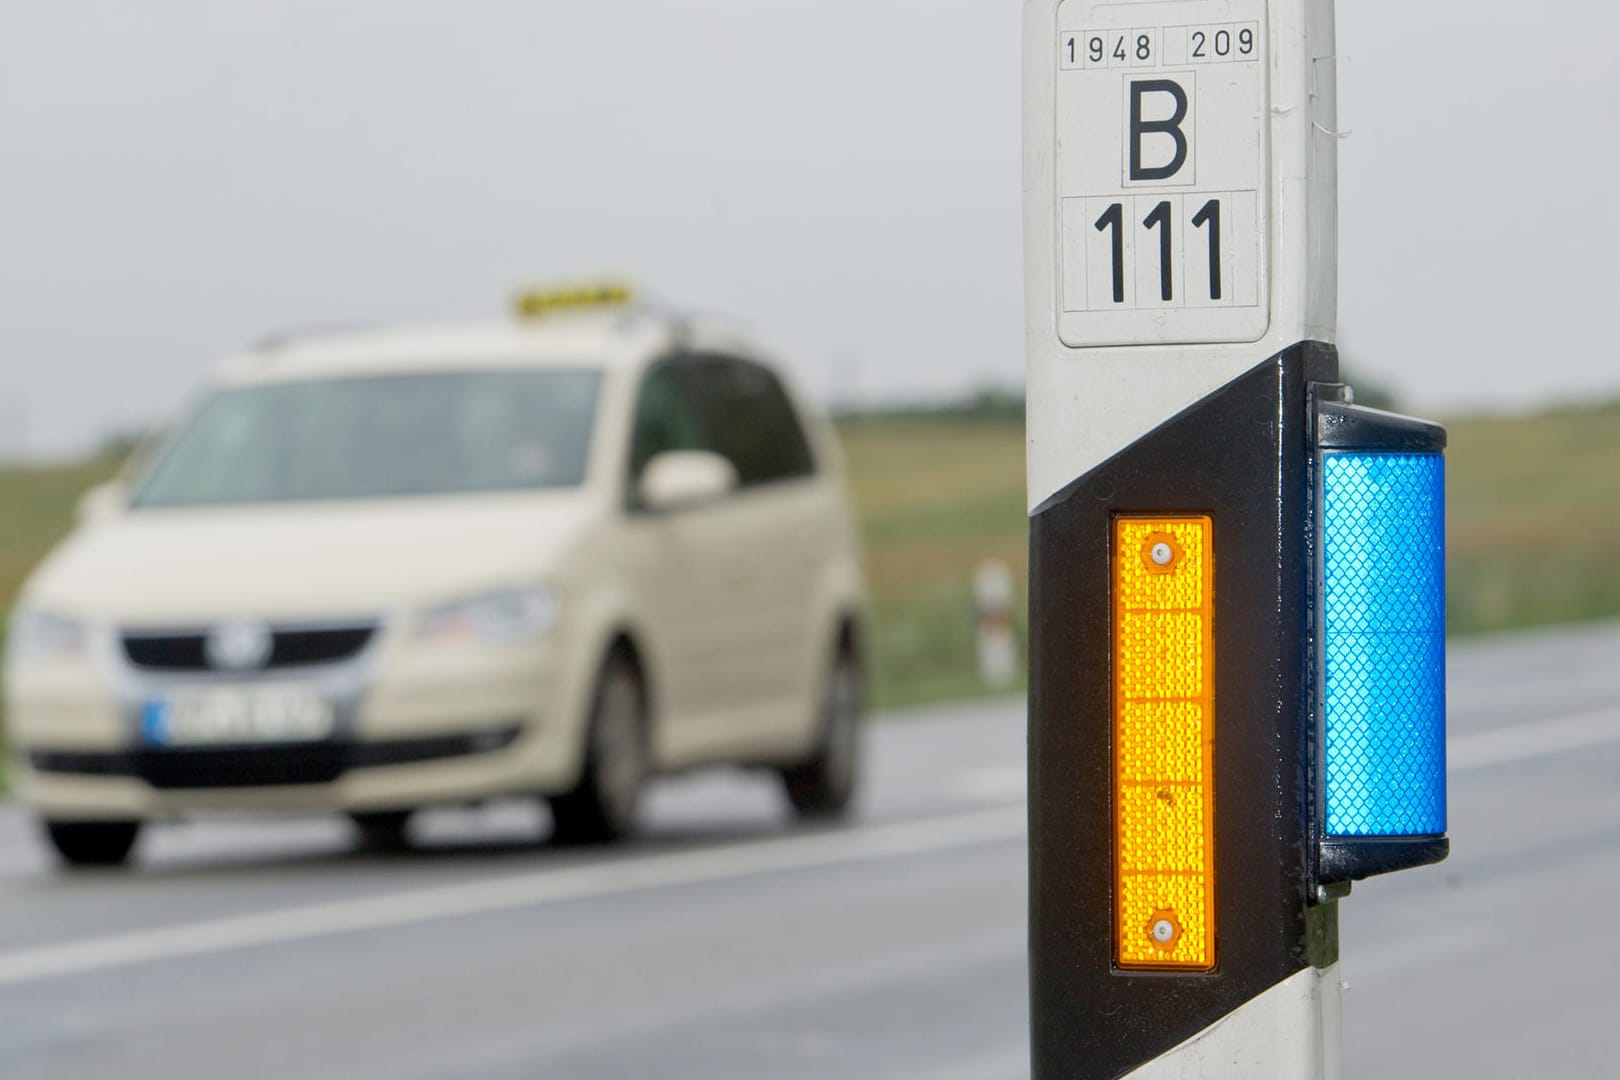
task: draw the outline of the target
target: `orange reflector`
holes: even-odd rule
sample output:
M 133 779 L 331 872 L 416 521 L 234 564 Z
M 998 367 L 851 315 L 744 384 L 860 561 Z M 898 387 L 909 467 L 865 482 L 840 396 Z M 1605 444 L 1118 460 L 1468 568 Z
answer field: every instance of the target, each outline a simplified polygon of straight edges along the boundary
M 1215 967 L 1214 781 L 1214 575 L 1212 521 L 1207 517 L 1165 518 L 1116 518 L 1114 558 L 1114 843 L 1117 962 L 1125 970 L 1209 971 Z

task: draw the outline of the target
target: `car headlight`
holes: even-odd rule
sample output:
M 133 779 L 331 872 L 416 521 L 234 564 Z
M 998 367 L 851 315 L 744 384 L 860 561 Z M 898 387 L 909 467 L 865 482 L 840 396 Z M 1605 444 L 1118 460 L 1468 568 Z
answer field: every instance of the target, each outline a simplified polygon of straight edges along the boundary
M 543 585 L 494 590 L 441 605 L 424 612 L 417 624 L 416 635 L 420 639 L 441 640 L 466 639 L 498 644 L 513 644 L 537 638 L 549 631 L 556 621 L 558 604 L 555 591 Z
M 88 633 L 85 624 L 75 619 L 48 612 L 20 609 L 13 613 L 8 625 L 5 649 L 5 662 L 8 667 L 83 656 L 87 649 Z

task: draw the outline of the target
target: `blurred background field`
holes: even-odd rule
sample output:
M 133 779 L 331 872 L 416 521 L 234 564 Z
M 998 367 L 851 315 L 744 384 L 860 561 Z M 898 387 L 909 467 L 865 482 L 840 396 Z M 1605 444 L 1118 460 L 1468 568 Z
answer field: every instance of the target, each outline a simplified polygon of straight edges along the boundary
M 87 489 L 113 476 L 120 462 L 119 456 L 108 454 L 82 462 L 44 467 L 13 466 L 0 468 L 0 611 L 8 611 L 28 572 L 71 527 L 79 498 Z
M 1450 424 L 1448 614 L 1453 633 L 1469 633 L 1600 617 L 1620 612 L 1620 402 L 1597 407 L 1565 410 L 1524 419 L 1466 419 Z
M 1022 639 L 1027 553 L 1024 483 L 1024 432 L 1021 417 L 989 401 L 983 408 L 931 414 L 846 417 L 842 424 L 854 495 L 863 529 L 874 620 L 871 655 L 875 703 L 881 707 L 984 694 L 977 668 L 972 580 L 977 565 L 986 558 L 1006 561 L 1020 587 L 1015 620 Z
M 1006 561 L 1021 584 L 1026 571 L 1023 429 L 1017 399 L 991 394 L 948 408 L 847 414 L 840 421 L 864 534 L 875 626 L 872 644 L 875 705 L 889 707 L 984 694 L 976 663 L 971 580 L 976 566 L 987 557 Z M 1466 634 L 1620 614 L 1620 403 L 1529 416 L 1451 420 L 1449 614 L 1452 632 Z M 77 465 L 0 468 L 0 609 L 8 609 L 28 570 L 70 526 L 79 493 L 113 473 L 119 458 L 106 455 Z M 1014 618 L 1023 635 L 1023 592 Z

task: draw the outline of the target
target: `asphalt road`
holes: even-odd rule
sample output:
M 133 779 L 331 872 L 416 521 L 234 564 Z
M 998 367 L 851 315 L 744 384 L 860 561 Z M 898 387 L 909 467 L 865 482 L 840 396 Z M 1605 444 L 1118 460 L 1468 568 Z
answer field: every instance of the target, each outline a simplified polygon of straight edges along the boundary
M 874 728 L 868 794 L 856 824 L 826 832 L 790 826 L 776 791 L 764 778 L 726 774 L 666 782 L 651 799 L 644 841 L 607 855 L 545 847 L 543 815 L 523 804 L 436 814 L 421 822 L 414 854 L 355 855 L 347 825 L 328 820 L 214 822 L 154 829 L 129 874 L 57 873 L 20 812 L 0 806 L 0 1077 L 834 1077 L 993 1080 L 1026 1076 L 1022 708 L 1013 702 L 909 713 Z M 1620 623 L 1470 643 L 1452 651 L 1452 860 L 1443 866 L 1361 885 L 1342 907 L 1347 1077 L 1613 1076 L 1611 1018 L 1619 1003 L 1620 940 L 1608 901 L 1620 892 Z

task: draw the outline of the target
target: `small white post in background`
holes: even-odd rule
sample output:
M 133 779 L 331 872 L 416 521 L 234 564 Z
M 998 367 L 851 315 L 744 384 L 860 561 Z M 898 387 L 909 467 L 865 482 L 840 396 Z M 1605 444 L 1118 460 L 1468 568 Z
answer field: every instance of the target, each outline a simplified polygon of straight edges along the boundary
M 980 563 L 975 573 L 974 587 L 977 646 L 981 678 L 989 688 L 1004 689 L 1016 682 L 1020 669 L 1020 658 L 1013 618 L 1013 606 L 1016 600 L 1014 575 L 1005 561 L 990 559 Z

